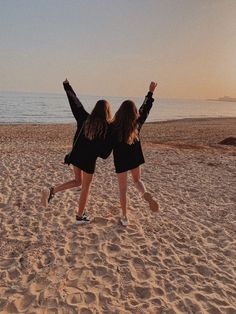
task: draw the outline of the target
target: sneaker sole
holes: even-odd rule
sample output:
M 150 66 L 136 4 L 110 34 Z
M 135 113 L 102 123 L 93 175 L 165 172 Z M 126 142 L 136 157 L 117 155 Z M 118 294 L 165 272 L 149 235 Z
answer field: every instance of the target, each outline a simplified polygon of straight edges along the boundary
M 91 222 L 89 221 L 76 221 L 77 226 L 78 225 L 88 224 Z
M 47 208 L 48 206 L 48 200 L 49 194 L 48 189 L 47 191 L 46 189 L 42 191 L 41 202 L 42 205 Z
M 85 216 L 83 213 L 83 217 L 86 216 L 87 218 L 87 220 L 88 218 L 90 222 L 90 216 L 86 214 Z M 78 221 L 77 219 L 76 221 Z M 77 218 L 77 215 L 76 216 Z
M 145 192 L 143 196 L 143 197 L 149 204 L 150 210 L 154 212 L 158 212 L 159 210 L 159 206 L 158 202 L 154 200 L 151 194 L 152 193 L 146 192 Z

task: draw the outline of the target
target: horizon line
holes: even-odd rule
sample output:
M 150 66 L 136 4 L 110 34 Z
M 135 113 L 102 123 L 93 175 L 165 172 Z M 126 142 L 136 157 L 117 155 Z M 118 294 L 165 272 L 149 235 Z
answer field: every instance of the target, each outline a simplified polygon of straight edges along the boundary
M 27 91 L 7 90 L 0 90 L 0 93 L 16 93 L 35 94 L 42 94 L 61 95 L 59 96 L 65 95 L 66 97 L 66 94 L 62 92 L 36 91 Z M 125 98 L 136 98 L 145 97 L 145 95 L 141 95 L 137 96 L 132 95 L 126 96 L 128 95 L 105 95 L 85 94 L 78 94 L 83 97 L 89 96 L 101 98 L 102 97 L 106 97 Z M 219 97 L 213 98 L 211 97 L 206 98 L 200 97 L 199 98 L 193 97 L 180 97 L 166 96 L 158 97 L 156 94 L 155 98 L 162 99 L 176 99 L 203 100 L 215 100 L 217 101 Z M 235 98 L 232 96 L 226 96 L 231 98 Z M 224 96 L 219 96 L 222 97 L 226 97 L 224 94 Z

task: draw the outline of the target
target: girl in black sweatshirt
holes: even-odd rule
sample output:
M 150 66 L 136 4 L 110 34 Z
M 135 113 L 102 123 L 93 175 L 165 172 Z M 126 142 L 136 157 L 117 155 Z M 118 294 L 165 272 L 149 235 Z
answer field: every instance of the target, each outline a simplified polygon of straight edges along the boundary
M 130 169 L 135 186 L 142 196 L 149 204 L 151 210 L 155 212 L 159 210 L 158 204 L 149 192 L 147 192 L 144 184 L 141 180 L 141 172 L 140 165 L 144 163 L 144 158 L 139 137 L 140 130 L 146 119 L 152 106 L 154 100 L 152 96 L 157 84 L 153 82 L 151 82 L 148 93 L 142 105 L 138 111 L 134 103 L 130 100 L 124 101 L 116 113 L 112 124 L 114 132 L 113 143 L 113 153 L 115 169 L 117 174 L 120 193 L 120 201 L 122 212 L 121 222 L 124 226 L 128 225 L 127 210 L 127 200 L 126 196 L 127 192 L 127 174 Z
M 112 150 L 112 135 L 110 123 L 112 117 L 110 104 L 104 100 L 99 100 L 90 114 L 86 111 L 70 85 L 68 80 L 66 79 L 63 83 L 72 112 L 77 122 L 77 129 L 74 137 L 72 150 L 65 157 L 65 164 L 73 164 L 74 173 L 75 177 L 74 180 L 46 189 L 42 193 L 42 204 L 47 207 L 50 201 L 57 192 L 76 187 L 78 187 L 82 185 L 78 208 L 78 212 L 76 216 L 77 223 L 80 224 L 89 223 L 89 218 L 84 212 L 93 176 L 95 169 L 96 161 L 98 157 L 105 159 L 109 156 Z

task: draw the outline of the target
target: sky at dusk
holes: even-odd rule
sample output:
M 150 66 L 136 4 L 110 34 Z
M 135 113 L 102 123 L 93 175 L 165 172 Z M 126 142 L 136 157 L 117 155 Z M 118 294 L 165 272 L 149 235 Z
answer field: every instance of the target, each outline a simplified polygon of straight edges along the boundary
M 0 0 L 0 91 L 53 92 L 63 93 L 61 82 L 66 76 L 79 94 L 121 96 L 142 96 L 152 79 L 158 82 L 158 93 L 160 97 L 181 98 L 213 98 L 226 95 L 236 97 L 236 0 L 91 0 Z

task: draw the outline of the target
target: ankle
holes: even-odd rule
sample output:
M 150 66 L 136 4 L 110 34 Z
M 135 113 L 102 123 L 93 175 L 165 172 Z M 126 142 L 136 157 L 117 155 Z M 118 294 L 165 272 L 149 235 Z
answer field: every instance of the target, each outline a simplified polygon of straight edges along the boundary
M 147 201 L 150 201 L 152 198 L 152 194 L 149 192 L 145 191 L 142 196 L 143 199 Z

